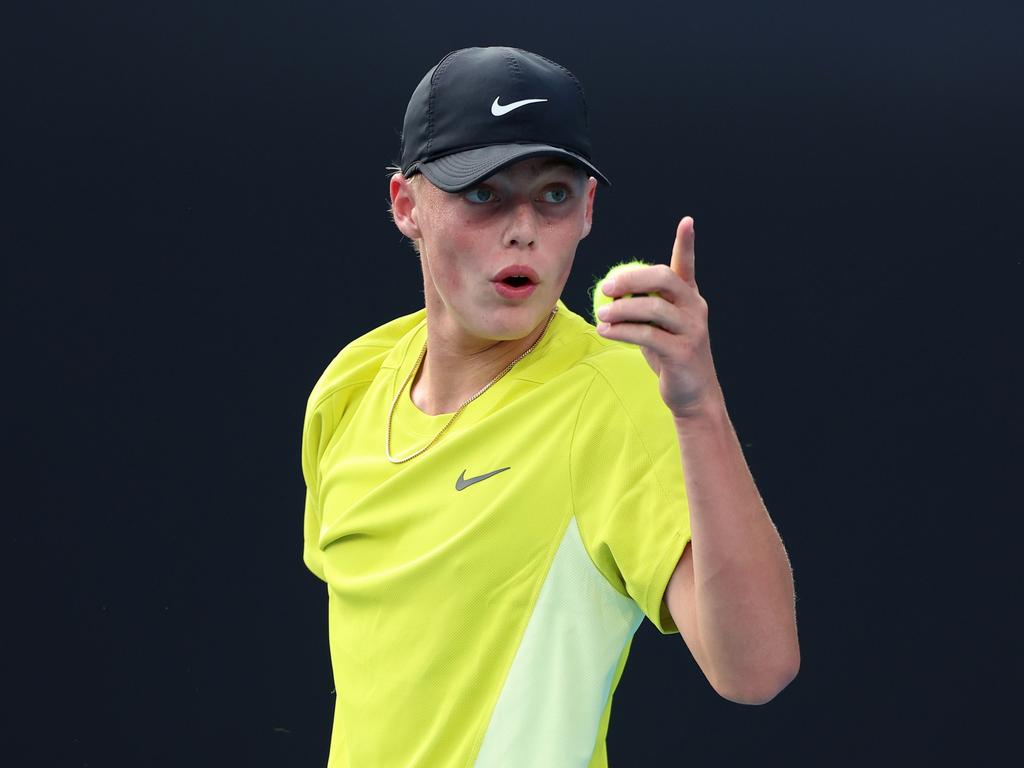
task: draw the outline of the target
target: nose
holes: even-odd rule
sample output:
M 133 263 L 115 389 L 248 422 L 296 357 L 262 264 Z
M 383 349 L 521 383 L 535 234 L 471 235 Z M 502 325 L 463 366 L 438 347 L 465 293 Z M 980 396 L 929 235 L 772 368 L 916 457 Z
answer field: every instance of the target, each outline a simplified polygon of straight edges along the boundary
M 512 211 L 503 238 L 505 248 L 531 248 L 535 246 L 538 228 L 536 218 L 536 213 L 530 201 L 525 201 L 516 205 Z

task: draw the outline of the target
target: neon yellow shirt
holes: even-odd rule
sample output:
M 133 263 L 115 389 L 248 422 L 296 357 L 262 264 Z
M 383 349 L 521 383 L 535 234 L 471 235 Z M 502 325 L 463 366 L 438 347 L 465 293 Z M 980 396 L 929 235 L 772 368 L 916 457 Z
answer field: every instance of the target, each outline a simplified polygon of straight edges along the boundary
M 666 585 L 691 535 L 683 471 L 675 425 L 658 392 L 658 380 L 637 346 L 600 338 L 593 326 L 558 300 L 559 309 L 538 346 L 498 382 L 467 407 L 435 445 L 405 464 L 391 464 L 384 453 L 388 408 L 426 341 L 426 309 L 388 322 L 347 345 L 328 366 L 310 394 L 303 431 L 302 466 L 306 484 L 304 561 L 327 584 L 330 646 L 337 698 L 328 768 L 604 767 L 612 695 L 624 668 L 633 635 L 645 615 L 664 634 L 679 632 L 662 600 Z M 407 387 L 394 412 L 391 454 L 402 457 L 425 445 L 449 419 L 451 414 L 427 415 L 414 406 Z

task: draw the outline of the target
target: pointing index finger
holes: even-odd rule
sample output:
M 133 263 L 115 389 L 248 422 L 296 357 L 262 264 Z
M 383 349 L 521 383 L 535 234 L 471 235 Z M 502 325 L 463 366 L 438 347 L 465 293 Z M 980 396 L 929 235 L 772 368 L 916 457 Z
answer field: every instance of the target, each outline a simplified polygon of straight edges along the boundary
M 671 261 L 671 269 L 689 284 L 695 285 L 695 240 L 694 221 L 692 217 L 686 215 L 680 221 L 677 227 L 676 237 L 673 247 Z

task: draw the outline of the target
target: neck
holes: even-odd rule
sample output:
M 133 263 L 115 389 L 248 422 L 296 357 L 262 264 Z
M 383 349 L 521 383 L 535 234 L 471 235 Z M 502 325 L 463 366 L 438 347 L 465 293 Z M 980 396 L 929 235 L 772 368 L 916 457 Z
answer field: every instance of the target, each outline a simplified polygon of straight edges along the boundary
M 452 337 L 427 319 L 427 352 L 411 386 L 410 396 L 417 408 L 428 415 L 435 415 L 455 412 L 470 398 L 490 382 L 514 360 L 539 340 L 550 318 L 550 312 L 545 314 L 540 323 L 524 338 L 509 340 L 478 339 L 474 342 L 463 339 L 461 343 L 452 341 Z

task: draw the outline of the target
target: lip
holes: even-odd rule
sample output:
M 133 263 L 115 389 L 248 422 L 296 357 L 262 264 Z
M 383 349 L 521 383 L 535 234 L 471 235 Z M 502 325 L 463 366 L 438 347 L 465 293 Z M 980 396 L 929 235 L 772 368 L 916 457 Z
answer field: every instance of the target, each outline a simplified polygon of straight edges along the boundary
M 496 280 L 493 284 L 497 292 L 503 297 L 509 299 L 524 299 L 531 295 L 538 286 L 533 283 L 528 283 L 522 286 L 516 287 L 511 286 Z
M 507 277 L 519 275 L 527 277 L 534 286 L 540 282 L 538 274 L 529 266 L 521 264 L 513 264 L 503 268 L 492 278 L 492 282 L 498 283 L 502 281 Z

